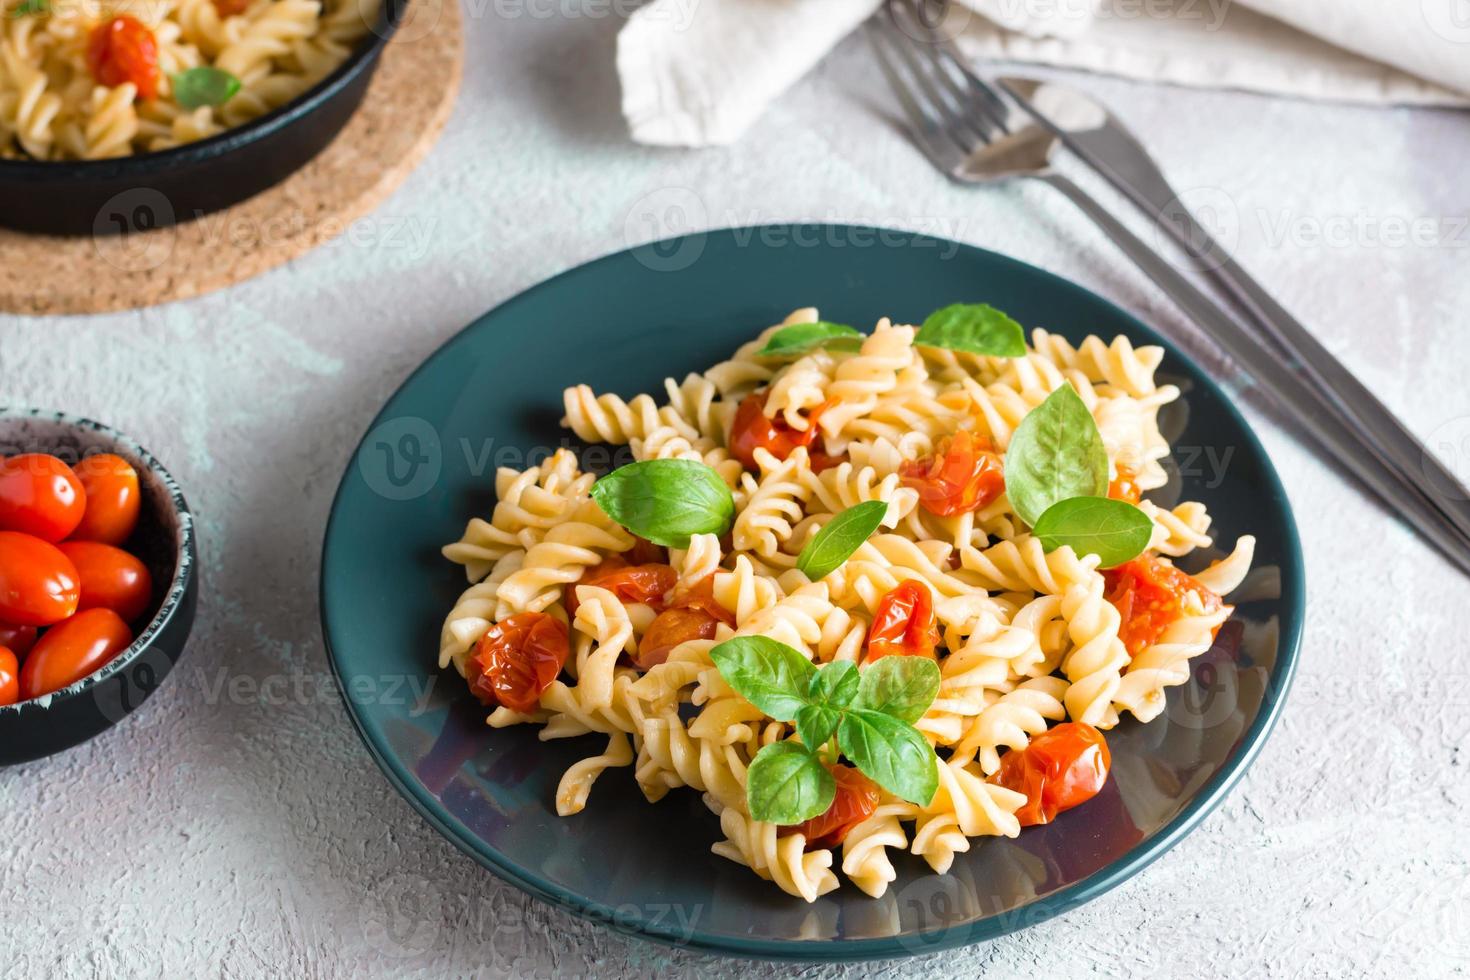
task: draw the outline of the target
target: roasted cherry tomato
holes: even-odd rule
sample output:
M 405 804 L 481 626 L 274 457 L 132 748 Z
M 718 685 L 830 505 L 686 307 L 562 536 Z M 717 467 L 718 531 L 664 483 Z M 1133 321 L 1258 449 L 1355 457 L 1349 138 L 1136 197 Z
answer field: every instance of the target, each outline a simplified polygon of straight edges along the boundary
M 645 671 L 666 661 L 670 651 L 681 644 L 693 640 L 714 638 L 720 621 L 701 608 L 669 608 L 658 615 L 640 640 L 635 665 Z
M 83 517 L 86 504 L 86 495 L 81 482 L 69 466 L 54 456 L 33 453 L 13 456 L 0 463 L 0 529 L 26 533 L 50 542 L 57 542 L 71 534 Z
M 976 437 L 967 430 L 961 429 L 953 436 L 941 443 L 935 456 L 902 465 L 901 472 L 904 484 L 918 490 L 920 505 L 937 516 L 952 516 L 985 507 L 1005 491 L 1004 460 L 987 438 Z
M 1136 655 L 1159 638 L 1168 627 L 1184 615 L 1185 599 L 1190 592 L 1197 593 L 1205 613 L 1217 611 L 1224 605 L 1221 597 L 1207 589 L 1191 576 L 1153 555 L 1145 554 L 1104 573 L 1108 589 L 1107 598 L 1118 610 L 1122 619 L 1119 635 L 1131 655 Z
M 721 623 L 733 628 L 735 622 L 733 614 L 718 603 L 713 596 L 713 577 L 705 579 L 693 588 L 675 594 L 667 609 L 659 614 L 641 639 L 634 664 L 644 671 L 665 661 L 670 651 L 682 643 L 697 639 L 713 639 Z
M 1129 467 L 1119 464 L 1116 475 L 1109 485 L 1108 496 L 1113 499 L 1120 500 L 1137 505 L 1142 500 L 1142 492 L 1136 481 L 1136 475 Z
M 670 604 L 670 608 L 679 608 L 700 609 L 713 618 L 733 628 L 735 624 L 734 614 L 721 605 L 715 598 L 713 592 L 713 576 L 706 578 L 693 588 L 677 592 Z
M 1110 766 L 1110 753 L 1103 735 L 1093 726 L 1077 721 L 1057 725 L 1036 737 L 1023 749 L 1009 751 L 1002 756 L 1000 768 L 989 778 L 990 782 L 1026 795 L 1027 800 L 1016 813 L 1022 827 L 1048 823 L 1059 813 L 1083 803 L 1097 795 L 1106 781 Z
M 0 646 L 0 706 L 14 704 L 20 699 L 19 692 L 19 661 L 16 653 L 5 646 Z
M 877 807 L 881 796 L 878 786 L 858 770 L 846 765 L 838 764 L 830 767 L 836 786 L 836 792 L 832 804 L 821 814 L 791 828 L 791 832 L 802 833 L 806 838 L 806 849 L 833 848 L 842 844 L 851 829 L 869 817 Z
M 658 608 L 663 608 L 665 596 L 674 588 L 679 575 L 671 566 L 664 564 L 630 565 L 629 566 L 592 575 L 579 584 L 595 586 L 614 593 L 624 604 L 641 603 Z
M 29 651 L 34 645 L 38 636 L 38 629 L 34 626 L 22 626 L 0 623 L 0 645 L 9 649 L 19 658 L 24 658 Z
M 65 619 L 77 611 L 80 594 L 80 581 L 74 565 L 56 546 L 33 536 L 11 531 L 0 531 L 0 621 L 19 626 L 47 626 Z
M 763 413 L 767 395 L 764 391 L 750 394 L 739 404 L 732 426 L 729 447 L 730 453 L 748 469 L 755 470 L 759 467 L 754 456 L 755 449 L 763 448 L 779 460 L 785 460 L 797 447 L 807 447 L 812 468 L 818 471 L 837 464 L 841 459 L 812 449 L 818 434 L 817 420 L 827 405 L 818 406 L 807 415 L 808 427 L 804 430 L 798 430 L 789 425 L 782 414 L 770 419 Z
M 912 579 L 901 583 L 880 599 L 868 636 L 865 662 L 871 662 L 888 655 L 904 655 L 934 657 L 940 638 L 933 607 L 933 597 L 927 587 Z
M 564 603 L 569 619 L 574 619 L 580 602 L 577 591 L 579 586 L 595 586 L 613 592 L 623 604 L 642 603 L 662 610 L 665 597 L 677 582 L 678 574 L 671 566 L 664 564 L 628 565 L 621 557 L 611 556 L 602 563 L 587 570 L 581 579 L 566 586 Z
M 138 474 L 126 460 L 111 454 L 100 454 L 85 458 L 73 469 L 85 490 L 86 507 L 80 522 L 70 536 L 72 540 L 97 541 L 113 545 L 121 545 L 130 537 L 138 522 L 141 499 Z
M 95 82 L 110 87 L 129 82 L 135 84 L 139 99 L 150 100 L 156 96 L 161 73 L 157 40 L 151 31 L 137 19 L 128 15 L 121 15 L 97 24 L 91 32 L 86 55 L 88 65 Z
M 567 626 L 546 613 L 528 612 L 514 615 L 492 626 L 478 643 L 469 662 L 468 678 L 471 691 L 485 704 L 499 704 L 518 712 L 527 713 L 538 709 L 540 694 L 556 680 L 570 652 Z
M 660 564 L 668 564 L 668 553 L 666 548 L 640 537 L 635 537 L 635 543 L 632 549 L 622 555 L 626 562 L 633 565 Z
M 131 644 L 133 636 L 127 624 L 111 609 L 97 608 L 81 612 L 47 630 L 40 638 L 26 659 L 20 674 L 21 699 L 30 699 L 59 690 L 88 676 L 109 662 Z
M 110 608 L 130 624 L 139 619 L 148 607 L 152 592 L 152 579 L 145 565 L 138 559 L 120 548 L 94 541 L 62 542 L 58 547 L 72 562 L 78 573 L 81 591 L 78 609 Z

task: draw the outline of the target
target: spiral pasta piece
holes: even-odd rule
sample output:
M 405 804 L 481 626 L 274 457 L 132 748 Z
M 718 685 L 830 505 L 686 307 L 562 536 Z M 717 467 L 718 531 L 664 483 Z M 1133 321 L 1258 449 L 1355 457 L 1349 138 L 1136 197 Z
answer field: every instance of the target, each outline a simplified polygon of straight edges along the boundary
M 1070 684 L 1065 699 L 1068 716 L 1073 720 L 1104 729 L 1113 727 L 1118 719 L 1112 704 L 1121 683 L 1122 670 L 1130 663 L 1127 651 L 1118 635 L 1121 619 L 1118 610 L 1104 598 L 1101 579 L 1091 584 L 1080 584 L 1071 588 L 1062 599 L 1062 609 L 1074 647 L 1061 666 Z
M 753 820 L 734 807 L 724 807 L 719 813 L 721 827 L 726 839 L 712 846 L 713 852 L 734 862 L 748 866 L 758 875 L 772 881 L 785 892 L 810 902 L 838 887 L 836 875 L 832 872 L 833 854 L 829 849 L 805 850 L 805 838 L 799 834 L 780 835 L 777 825 Z
M 601 563 L 606 554 L 630 549 L 634 542 L 632 536 L 608 519 L 594 503 L 587 501 L 574 507 L 567 521 L 550 529 L 543 540 L 528 550 L 522 566 L 503 581 L 497 592 L 497 598 L 514 612 L 541 611 L 560 598 L 562 587 L 579 579 L 586 568 Z

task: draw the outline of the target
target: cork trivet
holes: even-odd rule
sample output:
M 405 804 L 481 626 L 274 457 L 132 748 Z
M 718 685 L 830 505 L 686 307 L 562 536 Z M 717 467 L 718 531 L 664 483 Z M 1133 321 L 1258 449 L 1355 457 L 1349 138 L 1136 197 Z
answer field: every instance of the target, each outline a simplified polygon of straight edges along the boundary
M 280 184 L 237 205 L 177 226 L 118 236 L 55 237 L 0 230 L 0 312 L 35 314 L 93 313 L 136 308 L 194 296 L 239 282 L 282 264 L 340 234 L 388 196 L 428 153 L 447 119 L 459 86 L 464 46 L 458 0 L 412 0 L 398 32 L 385 49 L 361 106 L 332 143 L 307 165 Z

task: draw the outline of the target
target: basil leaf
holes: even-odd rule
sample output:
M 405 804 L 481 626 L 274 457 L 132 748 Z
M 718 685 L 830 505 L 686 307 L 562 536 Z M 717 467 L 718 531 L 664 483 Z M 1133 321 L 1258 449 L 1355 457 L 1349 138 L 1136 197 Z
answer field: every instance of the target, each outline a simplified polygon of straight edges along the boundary
M 24 16 L 41 14 L 46 12 L 50 9 L 48 0 L 24 0 L 10 11 L 8 16 L 12 19 L 18 19 Z
M 796 730 L 802 742 L 814 751 L 820 749 L 833 735 L 837 729 L 843 712 L 825 704 L 807 704 L 798 710 L 795 719 Z
M 1026 415 L 1013 434 L 1005 455 L 1005 479 L 1008 498 L 1017 515 L 1034 528 L 1041 515 L 1055 503 L 1069 498 L 1089 496 L 1105 497 L 1108 489 L 1108 457 L 1096 422 L 1075 390 L 1065 383 Z
M 816 671 L 811 662 L 795 649 L 765 636 L 756 635 L 730 638 L 711 649 L 711 656 L 723 679 L 750 703 L 775 720 L 788 722 L 794 720 L 799 710 L 810 702 L 806 694 Z
M 1110 568 L 1136 557 L 1147 547 L 1152 537 L 1153 523 L 1141 509 L 1127 502 L 1103 497 L 1077 497 L 1058 502 L 1049 508 L 1034 525 L 1033 532 L 1048 552 L 1069 544 L 1078 555 L 1094 554 L 1100 557 L 1100 567 Z
M 852 704 L 854 709 L 879 712 L 904 722 L 911 723 L 917 721 L 930 706 L 938 693 L 941 677 L 938 665 L 927 657 L 911 656 L 887 656 L 864 668 L 856 697 Z
M 887 503 L 877 500 L 861 503 L 838 514 L 816 533 L 801 551 L 796 566 L 813 581 L 818 581 L 837 569 L 856 551 L 881 524 L 887 512 Z
M 852 661 L 836 661 L 820 667 L 809 686 L 808 694 L 811 701 L 828 705 L 835 708 L 842 708 L 851 703 L 859 688 L 859 671 Z
M 855 708 L 846 712 L 839 727 L 838 738 L 843 752 L 861 771 L 890 792 L 909 802 L 928 806 L 937 790 L 937 756 L 927 740 L 909 724 L 882 712 Z
M 747 802 L 751 817 L 756 820 L 781 825 L 792 825 L 819 815 L 830 807 L 835 796 L 835 782 L 830 772 L 806 746 L 790 741 L 771 743 L 760 750 L 751 763 L 747 772 Z
M 806 353 L 815 348 L 841 342 L 845 344 L 844 349 L 858 349 L 853 344 L 860 345 L 863 335 L 856 329 L 847 325 L 820 321 L 813 323 L 801 323 L 784 327 L 773 334 L 762 349 L 757 352 L 757 356 L 770 357 L 794 356 Z
M 687 548 L 691 535 L 703 533 L 723 534 L 733 522 L 735 506 L 730 489 L 714 470 L 702 463 L 693 460 L 659 459 L 632 463 L 613 471 L 596 482 L 590 494 L 605 513 L 632 533 L 660 545 L 676 548 Z
M 198 66 L 176 73 L 171 77 L 174 99 L 186 109 L 194 109 L 204 106 L 219 106 L 231 98 L 240 90 L 241 82 L 237 77 L 226 71 L 210 66 Z
M 954 304 L 929 314 L 915 338 L 915 344 L 983 355 L 1006 357 L 1023 357 L 1026 352 L 1024 331 L 1020 324 L 1004 313 L 986 304 Z

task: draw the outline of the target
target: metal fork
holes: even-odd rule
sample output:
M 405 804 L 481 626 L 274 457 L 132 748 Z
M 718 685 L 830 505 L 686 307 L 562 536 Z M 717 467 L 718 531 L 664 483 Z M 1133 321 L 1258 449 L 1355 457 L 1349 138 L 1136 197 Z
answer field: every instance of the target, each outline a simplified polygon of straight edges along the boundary
M 1325 396 L 1254 339 L 1242 326 L 1158 253 L 1131 232 L 1089 194 L 1051 166 L 1051 157 L 1059 142 L 1057 135 L 1011 110 L 946 44 L 936 42 L 922 0 L 889 0 L 865 28 L 881 69 L 902 106 L 914 142 L 936 167 L 955 181 L 975 185 L 1026 176 L 1055 188 L 1075 204 L 1273 398 L 1341 466 L 1368 487 L 1391 510 L 1400 514 L 1462 571 L 1470 575 L 1470 536 L 1449 519 L 1416 481 L 1370 441 Z

